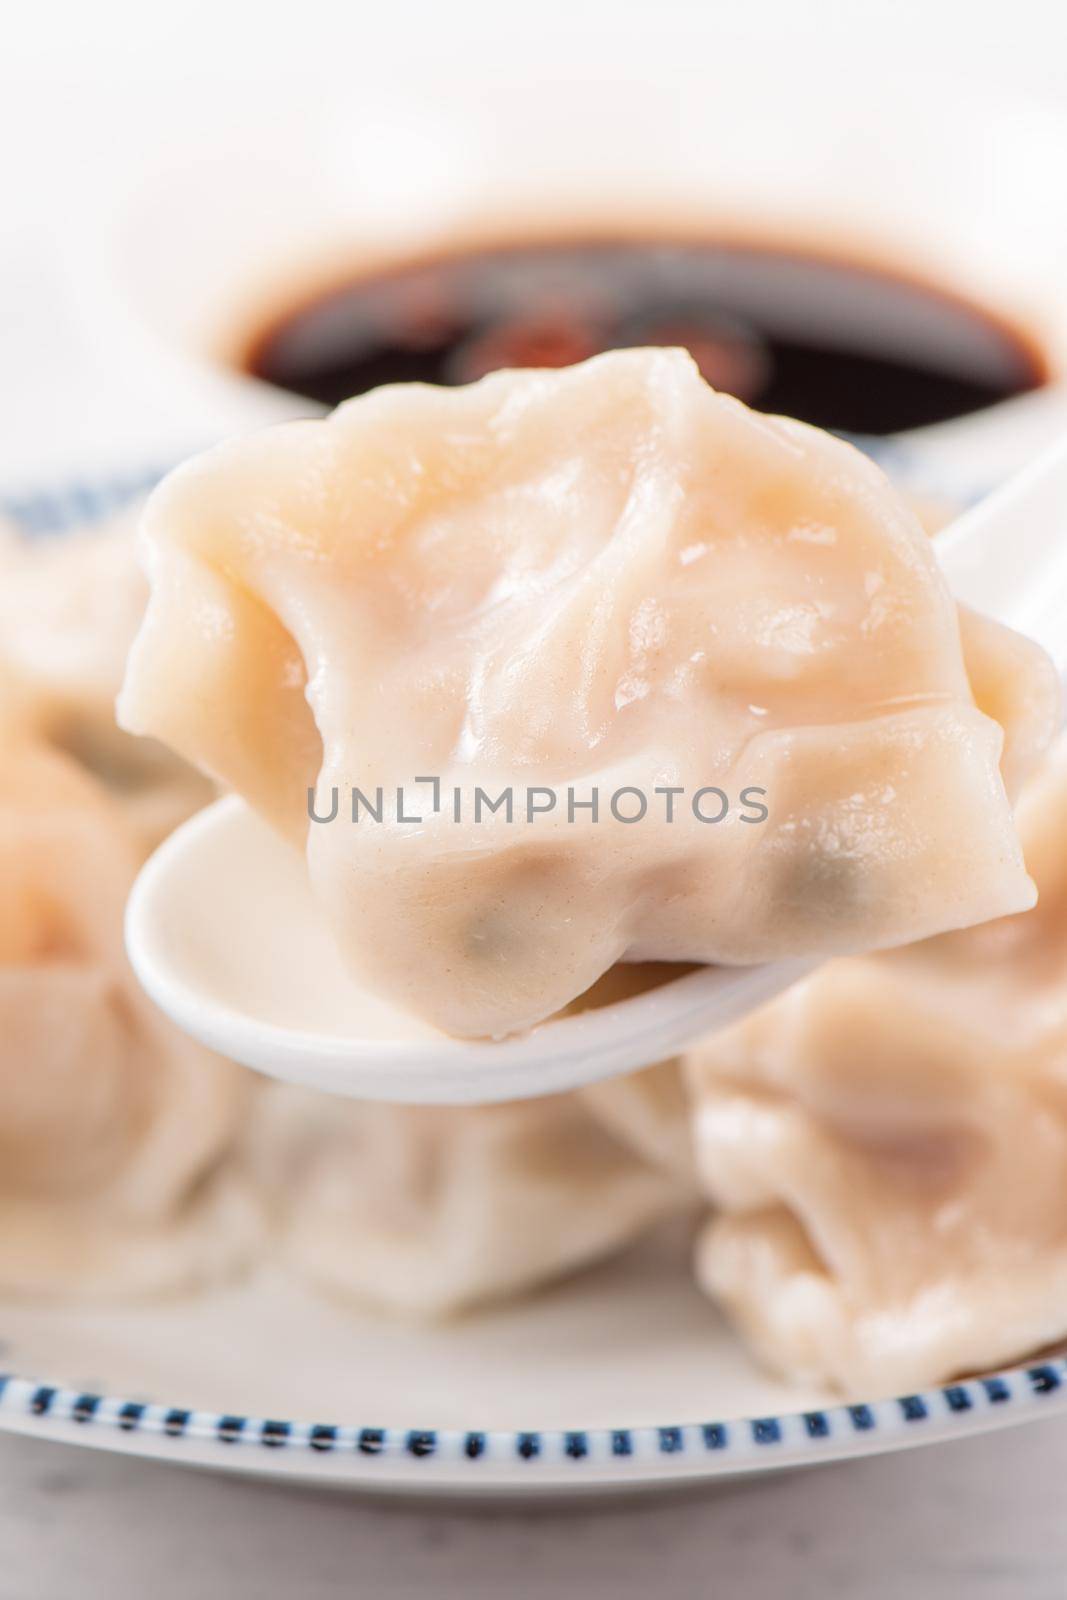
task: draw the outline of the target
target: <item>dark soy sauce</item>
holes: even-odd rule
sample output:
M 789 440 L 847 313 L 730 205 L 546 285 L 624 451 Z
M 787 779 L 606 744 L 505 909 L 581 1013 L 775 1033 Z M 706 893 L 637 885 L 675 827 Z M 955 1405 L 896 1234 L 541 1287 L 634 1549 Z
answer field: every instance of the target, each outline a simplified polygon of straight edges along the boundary
M 878 436 L 959 417 L 1038 387 L 1048 378 L 1041 358 L 1022 336 L 987 312 L 919 282 L 831 259 L 721 243 L 632 240 L 505 244 L 403 265 L 349 281 L 287 311 L 257 337 L 244 362 L 253 375 L 329 406 L 381 384 L 408 381 L 464 383 L 502 366 L 563 366 L 608 348 L 677 344 L 690 350 L 710 383 L 765 411 L 786 414 L 835 430 Z

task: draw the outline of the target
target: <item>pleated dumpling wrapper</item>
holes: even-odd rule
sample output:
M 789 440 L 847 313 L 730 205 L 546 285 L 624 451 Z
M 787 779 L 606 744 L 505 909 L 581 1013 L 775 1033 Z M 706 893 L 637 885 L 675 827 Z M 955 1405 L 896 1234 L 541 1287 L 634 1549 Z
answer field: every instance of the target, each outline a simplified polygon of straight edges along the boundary
M 119 718 L 128 729 L 157 736 L 241 794 L 306 851 L 313 888 L 359 978 L 449 1033 L 493 1037 L 526 1028 L 562 1007 L 619 959 L 745 963 L 884 947 L 1028 907 L 1033 900 L 998 769 L 1002 730 L 974 707 L 956 611 L 922 528 L 879 470 L 852 447 L 797 422 L 763 417 L 710 390 L 684 352 L 630 350 L 557 371 L 499 372 L 463 389 L 393 386 L 345 404 L 327 420 L 294 422 L 228 443 L 178 469 L 150 499 L 141 530 L 152 599 L 129 661 Z
M 36 1295 L 154 1293 L 218 1277 L 243 1261 L 259 1230 L 253 1193 L 226 1164 L 247 1105 L 245 1074 L 180 1035 L 144 998 L 126 962 L 122 942 L 123 906 L 141 857 L 139 838 L 113 797 L 69 758 L 14 736 L 0 739 L 0 1292 Z
M 1067 743 L 1060 743 L 1019 801 L 1019 828 L 1040 895 L 1036 910 L 875 958 L 835 962 L 751 1018 L 702 1045 L 688 1060 L 697 1157 L 704 1190 L 722 1212 L 707 1227 L 697 1250 L 697 1274 L 769 1365 L 797 1380 L 832 1384 L 852 1395 L 901 1392 L 1027 1356 L 1067 1335 Z

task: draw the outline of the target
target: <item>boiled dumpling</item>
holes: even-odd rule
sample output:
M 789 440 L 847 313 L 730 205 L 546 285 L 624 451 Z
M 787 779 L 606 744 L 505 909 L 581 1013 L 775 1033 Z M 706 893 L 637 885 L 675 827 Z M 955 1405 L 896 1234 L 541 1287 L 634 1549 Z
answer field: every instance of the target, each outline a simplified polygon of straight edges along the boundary
M 694 1203 L 695 1193 L 687 1161 L 666 1168 L 637 1146 L 582 1092 L 504 1105 L 467 1108 L 335 1103 L 320 1095 L 287 1088 L 270 1090 L 258 1100 L 250 1143 L 283 1255 L 295 1270 L 335 1295 L 413 1317 L 439 1317 L 532 1289 L 615 1253 L 658 1222 Z M 652 1100 L 650 1127 L 662 1129 L 662 1096 L 673 1093 L 674 1065 L 662 1064 L 628 1082 L 621 1117 L 640 1124 L 638 1101 L 646 1092 Z M 681 1148 L 685 1128 L 681 1119 L 672 1131 Z
M 836 962 L 757 1014 L 702 1046 L 690 1060 L 698 1162 L 706 1193 L 720 1209 L 697 1249 L 698 1276 L 771 1366 L 803 1382 L 829 1382 L 852 1394 L 900 1392 L 1025 1356 L 1067 1334 L 1067 744 L 1061 743 L 1019 803 L 1019 825 L 1040 896 L 1036 910 L 873 959 Z
M 998 768 L 1002 730 L 973 704 L 956 613 L 921 527 L 876 467 L 849 446 L 800 423 L 758 416 L 708 388 L 682 351 L 611 353 L 565 371 L 498 373 L 464 389 L 398 386 L 349 402 L 326 421 L 296 422 L 230 443 L 179 469 L 150 499 L 142 534 L 152 596 L 119 705 L 125 727 L 157 736 L 243 795 L 306 851 L 314 891 L 363 981 L 454 1035 L 501 1035 L 547 1018 L 620 959 L 738 963 L 884 947 L 1025 908 L 1033 902 Z M 476 812 L 478 788 L 502 808 Z
M 140 839 L 112 797 L 69 758 L 11 735 L 0 738 L 0 1291 L 31 1294 L 152 1292 L 214 1277 L 241 1262 L 258 1230 L 252 1192 L 225 1164 L 246 1107 L 245 1074 L 180 1036 L 143 997 L 127 965 L 122 944 L 123 905 L 141 857 Z
M 135 558 L 136 511 L 129 510 L 101 527 L 59 539 L 26 540 L 0 530 L 0 726 L 17 721 L 30 734 L 69 754 L 103 782 L 121 804 L 148 848 L 211 798 L 212 786 L 196 771 L 155 740 L 133 738 L 116 725 L 114 706 L 129 649 L 147 604 L 147 584 Z
M 272 1089 L 258 1099 L 246 1146 L 274 1221 L 282 1255 L 295 1270 L 335 1295 L 416 1317 L 440 1317 L 532 1289 L 617 1252 L 669 1215 L 695 1208 L 697 1193 L 690 1141 L 688 1102 L 677 1061 L 665 1061 L 640 1072 L 568 1094 L 499 1106 L 425 1108 L 342 1102 L 296 1089 Z M 664 978 L 662 970 L 635 966 L 614 968 L 578 1003 L 582 1009 L 626 998 Z

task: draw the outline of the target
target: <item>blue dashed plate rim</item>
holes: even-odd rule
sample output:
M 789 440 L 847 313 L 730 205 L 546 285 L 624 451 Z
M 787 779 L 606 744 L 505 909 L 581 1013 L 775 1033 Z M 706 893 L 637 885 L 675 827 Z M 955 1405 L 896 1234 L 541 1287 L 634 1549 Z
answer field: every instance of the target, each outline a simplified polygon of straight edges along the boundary
M 90 1392 L 12 1373 L 0 1373 L 0 1430 L 94 1444 L 120 1452 L 282 1475 L 341 1479 L 372 1488 L 375 1482 L 438 1485 L 443 1481 L 483 1489 L 655 1482 L 665 1478 L 711 1478 L 879 1453 L 973 1434 L 1067 1410 L 1067 1359 L 1055 1358 L 900 1396 L 754 1417 L 647 1425 L 510 1430 L 401 1427 L 297 1420 L 219 1412 Z M 29 537 L 61 536 L 115 514 L 151 489 L 167 468 L 159 465 L 93 479 L 75 475 L 44 489 L 0 494 L 0 512 Z M 875 452 L 885 464 L 902 466 L 893 449 Z
M 881 1453 L 973 1434 L 1067 1410 L 1067 1360 L 1055 1358 L 888 1399 L 834 1405 L 756 1417 L 632 1426 L 513 1430 L 401 1427 L 288 1420 L 130 1400 L 15 1376 L 0 1375 L 0 1428 L 196 1464 L 345 1480 L 367 1487 L 401 1481 L 410 1487 L 439 1485 L 443 1480 L 477 1489 L 580 1486 L 585 1478 L 602 1485 L 674 1478 L 704 1479 Z

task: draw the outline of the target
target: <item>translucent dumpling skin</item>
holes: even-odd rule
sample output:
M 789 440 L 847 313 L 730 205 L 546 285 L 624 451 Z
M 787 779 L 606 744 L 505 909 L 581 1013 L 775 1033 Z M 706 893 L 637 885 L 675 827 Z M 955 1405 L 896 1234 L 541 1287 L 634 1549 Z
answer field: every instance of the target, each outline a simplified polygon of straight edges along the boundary
M 697 1274 L 768 1363 L 791 1378 L 832 1383 L 853 1395 L 902 1391 L 1020 1358 L 1065 1337 L 1067 1326 L 1067 743 L 1061 743 L 1020 800 L 1019 829 L 1041 895 L 1036 910 L 873 959 L 836 962 L 742 1024 L 705 1043 L 687 1063 L 693 1097 L 695 1145 L 704 1190 L 719 1209 L 697 1248 Z
M 1002 730 L 974 704 L 955 609 L 920 525 L 877 468 L 848 446 L 797 422 L 759 416 L 709 389 L 682 351 L 616 352 L 564 371 L 498 373 L 464 389 L 397 386 L 350 402 L 325 421 L 293 423 L 228 444 L 181 468 L 151 498 L 141 535 L 152 595 L 119 705 L 125 727 L 158 737 L 242 794 L 304 850 L 321 904 L 362 980 L 458 1036 L 498 1035 L 528 1027 L 564 1006 L 619 959 L 739 963 L 885 947 L 1026 908 L 1033 901 L 999 772 Z M 381 819 L 350 820 L 352 789 L 380 801 Z M 515 809 L 473 812 L 476 787 L 494 798 L 510 786 Z

